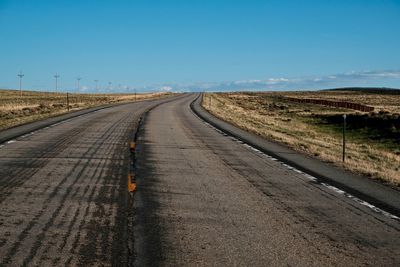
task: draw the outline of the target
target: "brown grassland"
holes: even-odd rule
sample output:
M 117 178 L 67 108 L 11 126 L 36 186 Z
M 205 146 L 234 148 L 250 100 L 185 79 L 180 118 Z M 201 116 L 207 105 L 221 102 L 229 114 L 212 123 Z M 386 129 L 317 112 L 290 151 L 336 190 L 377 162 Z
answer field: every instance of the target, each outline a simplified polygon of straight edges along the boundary
M 12 127 L 25 123 L 43 119 L 65 113 L 67 113 L 67 100 L 66 93 L 41 92 L 29 91 L 23 91 L 22 97 L 20 96 L 20 92 L 15 90 L 0 90 L 0 130 L 6 129 Z M 77 110 L 114 103 L 122 103 L 135 101 L 135 94 L 69 94 L 69 104 L 70 112 L 76 110 Z M 138 101 L 151 98 L 166 97 L 170 95 L 170 93 L 145 93 L 141 94 L 137 94 L 136 99 Z
M 296 150 L 349 170 L 384 182 L 394 186 L 400 186 L 400 94 L 382 94 L 352 91 L 317 91 L 315 92 L 271 92 L 249 93 L 214 93 L 206 94 L 203 99 L 203 106 L 212 113 L 222 119 L 263 137 L 280 142 Z M 301 98 L 310 98 L 345 101 L 369 105 L 375 108 L 374 112 L 367 113 L 348 109 L 293 102 L 283 98 L 287 96 Z M 345 164 L 342 163 L 342 144 L 343 114 L 347 114 L 346 136 L 347 140 L 346 147 L 347 151 Z

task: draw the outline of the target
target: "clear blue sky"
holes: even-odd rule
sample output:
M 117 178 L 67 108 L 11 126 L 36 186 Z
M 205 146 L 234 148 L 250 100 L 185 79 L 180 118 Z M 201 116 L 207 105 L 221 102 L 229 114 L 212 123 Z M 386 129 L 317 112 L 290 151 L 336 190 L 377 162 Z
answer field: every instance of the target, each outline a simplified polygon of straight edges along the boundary
M 0 0 L 0 88 L 18 88 L 17 73 L 21 70 L 25 73 L 24 86 L 33 89 L 54 89 L 54 72 L 61 74 L 60 83 L 63 90 L 76 87 L 75 77 L 82 76 L 81 86 L 91 88 L 97 78 L 103 87 L 110 80 L 114 85 L 149 86 L 172 84 L 184 89 L 185 84 L 213 82 L 239 81 L 315 77 L 307 80 L 323 79 L 330 75 L 339 75 L 369 71 L 378 72 L 377 76 L 366 81 L 350 80 L 338 85 L 376 85 L 400 87 L 400 1 L 358 0 L 317 1 L 193 0 L 166 0 L 162 1 L 144 0 L 99 0 L 95 1 L 75 0 L 62 1 L 48 0 Z M 393 71 L 389 78 L 379 75 L 379 71 Z

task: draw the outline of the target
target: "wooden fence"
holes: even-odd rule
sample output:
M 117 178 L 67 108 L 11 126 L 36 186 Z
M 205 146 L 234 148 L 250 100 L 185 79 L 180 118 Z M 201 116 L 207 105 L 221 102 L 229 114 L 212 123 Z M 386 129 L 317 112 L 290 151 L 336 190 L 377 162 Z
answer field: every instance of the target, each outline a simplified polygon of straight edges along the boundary
M 284 99 L 294 102 L 303 103 L 307 103 L 321 105 L 336 107 L 344 108 L 362 111 L 365 112 L 369 112 L 374 111 L 374 107 L 369 106 L 361 104 L 348 102 L 340 101 L 325 100 L 319 99 L 298 98 L 290 97 L 284 97 Z

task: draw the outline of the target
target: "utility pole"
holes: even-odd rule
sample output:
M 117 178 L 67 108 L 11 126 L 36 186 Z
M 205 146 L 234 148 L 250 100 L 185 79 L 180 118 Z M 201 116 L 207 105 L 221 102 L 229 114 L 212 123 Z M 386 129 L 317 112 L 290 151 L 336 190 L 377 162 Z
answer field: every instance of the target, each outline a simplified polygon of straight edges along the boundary
M 98 92 L 98 80 L 94 80 L 95 84 L 95 88 L 97 94 Z
M 54 76 L 55 80 L 55 89 L 56 93 L 58 89 L 58 78 L 61 76 L 56 73 Z
M 108 84 L 108 89 L 110 93 L 111 91 L 111 86 L 112 82 L 109 81 Z
M 134 92 L 135 98 L 134 97 L 136 103 L 137 100 L 137 97 L 136 88 L 134 88 Z
M 77 85 L 78 93 L 80 90 L 80 81 L 82 78 L 81 77 L 77 77 Z
M 21 70 L 17 76 L 19 77 L 19 83 L 20 97 L 22 97 L 22 79 L 24 76 L 24 75 Z

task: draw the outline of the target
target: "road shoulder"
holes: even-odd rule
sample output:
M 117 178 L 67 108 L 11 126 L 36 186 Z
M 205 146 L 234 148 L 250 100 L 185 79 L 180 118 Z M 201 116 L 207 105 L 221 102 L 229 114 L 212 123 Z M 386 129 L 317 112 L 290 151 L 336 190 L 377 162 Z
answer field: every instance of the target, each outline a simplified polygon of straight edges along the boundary
M 263 138 L 254 134 L 241 129 L 214 116 L 201 107 L 201 95 L 191 103 L 191 109 L 195 114 L 208 123 L 227 134 L 234 137 L 267 154 L 316 178 L 319 183 L 327 183 L 340 189 L 352 195 L 396 216 L 400 216 L 400 192 L 395 189 L 361 176 L 350 173 L 329 164 L 325 163 L 293 150 L 281 144 Z

